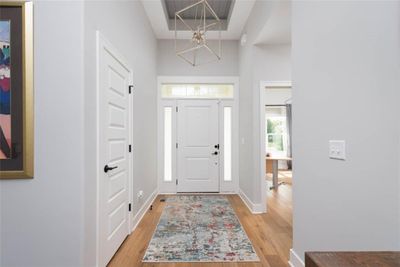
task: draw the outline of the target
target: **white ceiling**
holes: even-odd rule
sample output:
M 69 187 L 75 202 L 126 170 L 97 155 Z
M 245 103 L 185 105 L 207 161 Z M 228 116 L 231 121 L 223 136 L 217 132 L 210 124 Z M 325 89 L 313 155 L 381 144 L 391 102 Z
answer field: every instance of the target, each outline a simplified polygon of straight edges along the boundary
M 274 2 L 273 9 L 272 7 L 271 13 L 266 23 L 258 35 L 255 41 L 255 44 L 268 44 L 272 45 L 283 44 L 291 44 L 291 1 L 283 0 Z
M 254 4 L 255 0 L 235 0 L 234 5 L 227 30 L 221 32 L 222 39 L 227 40 L 239 40 L 243 29 L 249 16 Z M 167 22 L 167 16 L 165 15 L 162 0 L 141 0 L 143 4 L 145 10 L 149 19 L 157 39 L 174 39 L 175 35 L 173 30 L 169 30 Z M 191 38 L 190 32 L 186 31 L 187 32 L 179 32 L 179 38 Z M 218 32 L 209 32 L 209 39 L 218 39 Z

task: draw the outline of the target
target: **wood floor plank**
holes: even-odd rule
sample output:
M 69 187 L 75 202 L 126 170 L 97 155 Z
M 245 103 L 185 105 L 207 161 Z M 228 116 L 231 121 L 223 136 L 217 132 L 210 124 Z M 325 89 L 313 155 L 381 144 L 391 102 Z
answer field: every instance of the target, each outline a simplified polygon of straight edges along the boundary
M 121 246 L 109 264 L 109 267 L 199 267 L 281 267 L 287 267 L 289 258 L 289 250 L 292 246 L 292 218 L 291 185 L 289 183 L 281 186 L 276 190 L 268 192 L 268 213 L 255 215 L 250 212 L 238 195 L 226 195 L 231 204 L 239 220 L 252 243 L 260 259 L 259 263 L 247 262 L 207 263 L 143 263 L 142 259 L 160 218 L 166 202 L 160 202 L 161 198 L 166 197 L 161 195 L 156 198 L 153 204 L 153 209 L 147 212 L 138 226 L 135 230 L 125 241 Z

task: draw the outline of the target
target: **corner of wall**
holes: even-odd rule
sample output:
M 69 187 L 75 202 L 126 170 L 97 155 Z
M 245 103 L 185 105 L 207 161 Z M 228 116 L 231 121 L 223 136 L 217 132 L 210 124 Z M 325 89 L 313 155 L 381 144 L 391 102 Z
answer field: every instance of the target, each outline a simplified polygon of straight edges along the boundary
M 265 206 L 260 203 L 255 203 L 247 196 L 245 192 L 240 189 L 239 190 L 239 195 L 240 197 L 247 207 L 252 214 L 258 214 L 265 213 Z

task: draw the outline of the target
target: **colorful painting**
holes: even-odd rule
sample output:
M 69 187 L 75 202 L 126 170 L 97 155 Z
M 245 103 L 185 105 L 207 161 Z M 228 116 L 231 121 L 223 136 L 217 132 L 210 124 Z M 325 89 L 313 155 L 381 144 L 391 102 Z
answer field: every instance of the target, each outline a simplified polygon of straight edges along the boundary
M 34 127 L 33 86 L 33 5 L 32 1 L 0 1 L 0 179 L 28 179 L 33 178 L 34 170 L 34 144 L 33 131 Z
M 11 138 L 11 93 L 10 70 L 10 21 L 0 20 L 0 159 L 7 159 L 11 158 L 11 143 L 12 145 Z
M 168 197 L 158 225 L 145 254 L 143 262 L 258 262 L 259 259 L 250 241 L 240 223 L 229 201 L 225 196 L 199 195 L 181 195 Z

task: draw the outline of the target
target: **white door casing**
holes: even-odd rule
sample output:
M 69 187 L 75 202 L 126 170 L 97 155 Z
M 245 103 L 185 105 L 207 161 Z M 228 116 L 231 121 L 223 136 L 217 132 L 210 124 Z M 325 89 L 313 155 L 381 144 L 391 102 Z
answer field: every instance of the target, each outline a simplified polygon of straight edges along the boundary
M 131 159 L 129 151 L 130 137 L 130 103 L 129 86 L 132 81 L 132 72 L 126 64 L 115 48 L 98 33 L 98 120 L 98 169 L 98 226 L 98 230 L 97 234 L 98 242 L 98 266 L 106 266 L 126 237 L 130 232 L 130 215 L 128 209 L 130 194 L 130 189 Z M 105 166 L 116 169 L 105 170 Z
M 177 184 L 177 192 L 219 192 L 219 150 L 215 146 L 219 144 L 218 100 L 177 100 L 178 109 L 177 134 L 178 151 L 177 156 L 178 170 L 177 175 L 178 179 Z

